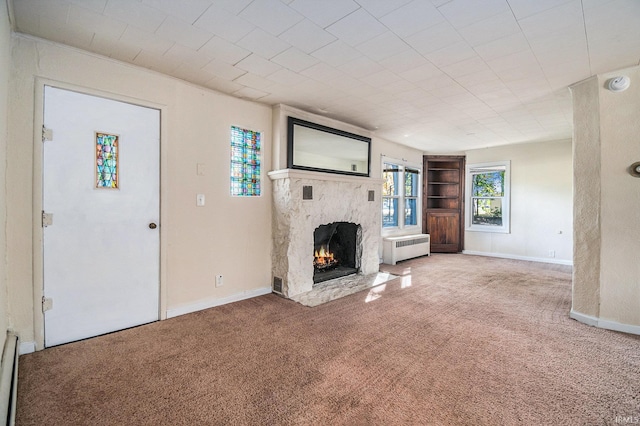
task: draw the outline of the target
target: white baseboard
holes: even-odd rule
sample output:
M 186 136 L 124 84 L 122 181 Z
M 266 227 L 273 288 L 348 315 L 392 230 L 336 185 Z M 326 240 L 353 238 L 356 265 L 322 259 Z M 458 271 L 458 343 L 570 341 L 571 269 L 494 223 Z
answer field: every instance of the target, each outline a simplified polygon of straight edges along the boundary
M 266 287 L 243 292 L 222 298 L 210 299 L 200 301 L 195 303 L 187 304 L 167 310 L 167 318 L 170 318 L 198 311 L 218 306 L 243 300 L 272 293 L 272 287 Z
M 35 352 L 36 348 L 36 343 L 33 341 L 29 341 L 27 342 L 20 342 L 19 347 L 19 355 L 27 354 Z
M 532 257 L 516 255 L 500 253 L 486 252 L 473 251 L 467 250 L 462 251 L 463 254 L 472 255 L 492 257 L 520 260 L 538 262 L 545 263 L 558 264 L 572 266 L 573 264 L 572 260 L 566 260 L 551 258 L 544 258 Z
M 638 335 L 640 335 L 640 326 L 636 325 L 632 325 L 620 323 L 615 321 L 608 320 L 604 320 L 599 318 L 588 315 L 582 314 L 571 310 L 570 317 L 578 321 L 588 325 L 610 330 L 615 331 Z

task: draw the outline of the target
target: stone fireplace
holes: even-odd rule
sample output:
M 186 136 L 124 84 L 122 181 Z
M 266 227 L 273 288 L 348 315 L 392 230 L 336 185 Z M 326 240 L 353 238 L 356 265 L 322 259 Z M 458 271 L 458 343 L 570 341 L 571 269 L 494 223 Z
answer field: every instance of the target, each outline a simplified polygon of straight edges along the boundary
M 379 269 L 380 211 L 380 193 L 382 181 L 377 179 L 299 170 L 284 169 L 268 173 L 273 183 L 274 206 L 273 219 L 274 244 L 272 254 L 274 290 L 289 298 L 311 291 L 316 283 L 334 279 L 334 273 L 335 277 L 352 274 L 363 275 L 376 274 Z M 334 257 L 346 257 L 340 260 L 341 265 L 318 271 L 315 253 L 320 254 L 324 243 L 326 252 L 337 246 L 339 253 L 334 253 Z M 352 252 L 347 256 L 343 253 Z

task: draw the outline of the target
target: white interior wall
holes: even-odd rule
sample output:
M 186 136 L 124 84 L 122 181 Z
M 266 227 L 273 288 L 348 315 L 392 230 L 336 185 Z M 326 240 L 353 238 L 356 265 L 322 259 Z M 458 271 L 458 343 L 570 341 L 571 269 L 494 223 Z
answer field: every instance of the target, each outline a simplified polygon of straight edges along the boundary
M 6 2 L 0 1 L 0 348 L 4 347 L 5 337 L 5 331 L 8 325 L 7 312 L 7 263 L 6 226 L 7 191 L 6 179 L 8 120 L 8 100 L 10 68 L 11 46 L 11 32 L 8 12 Z
M 573 233 L 572 210 L 572 149 L 571 140 L 521 144 L 466 151 L 466 165 L 496 161 L 511 160 L 511 232 L 507 234 L 489 232 L 465 231 L 465 252 L 568 264 L 572 263 L 572 237 Z M 555 252 L 554 258 L 549 255 L 550 249 Z
M 270 291 L 271 258 L 271 185 L 266 173 L 271 162 L 271 109 L 266 106 L 213 92 L 146 70 L 63 46 L 14 34 L 10 95 L 9 133 L 7 179 L 7 222 L 9 314 L 15 327 L 24 341 L 35 340 L 39 306 L 34 310 L 34 282 L 38 282 L 38 266 L 32 263 L 39 248 L 32 243 L 39 231 L 33 226 L 38 184 L 34 185 L 34 159 L 38 160 L 38 152 L 34 150 L 34 124 L 39 116 L 34 99 L 38 78 L 62 82 L 90 90 L 140 100 L 140 103 L 156 105 L 162 109 L 161 164 L 161 235 L 163 295 L 164 302 L 162 316 L 171 316 L 204 308 L 235 299 Z M 232 198 L 229 190 L 230 128 L 233 124 L 263 132 L 263 164 L 262 197 Z M 205 207 L 196 207 L 197 193 L 206 194 Z M 216 288 L 214 284 L 216 273 L 224 276 L 224 285 Z M 198 176 L 196 164 L 203 164 L 203 174 Z

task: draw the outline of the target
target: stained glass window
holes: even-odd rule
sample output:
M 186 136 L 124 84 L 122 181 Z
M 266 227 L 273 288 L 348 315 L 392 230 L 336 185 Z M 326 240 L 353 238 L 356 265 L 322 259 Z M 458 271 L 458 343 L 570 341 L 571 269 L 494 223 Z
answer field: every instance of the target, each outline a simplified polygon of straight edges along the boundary
M 96 188 L 112 188 L 117 189 L 119 182 L 118 157 L 119 136 L 96 132 Z
M 260 184 L 260 163 L 261 141 L 261 133 L 250 130 L 242 129 L 238 127 L 232 126 L 231 131 L 231 196 L 260 196 L 261 189 Z

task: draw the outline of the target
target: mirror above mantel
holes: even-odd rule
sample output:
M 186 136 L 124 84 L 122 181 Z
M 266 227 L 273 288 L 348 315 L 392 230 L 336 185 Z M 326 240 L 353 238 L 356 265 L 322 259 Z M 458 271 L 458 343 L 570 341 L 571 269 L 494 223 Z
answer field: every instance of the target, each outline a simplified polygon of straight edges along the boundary
M 287 156 L 287 168 L 349 175 L 370 177 L 371 138 L 343 131 L 292 117 L 288 117 L 288 128 L 287 139 L 288 143 Z

